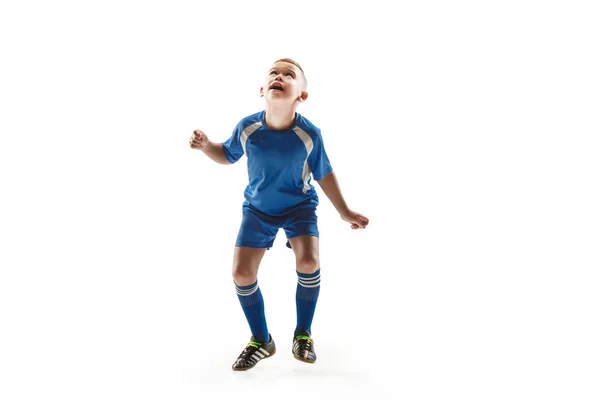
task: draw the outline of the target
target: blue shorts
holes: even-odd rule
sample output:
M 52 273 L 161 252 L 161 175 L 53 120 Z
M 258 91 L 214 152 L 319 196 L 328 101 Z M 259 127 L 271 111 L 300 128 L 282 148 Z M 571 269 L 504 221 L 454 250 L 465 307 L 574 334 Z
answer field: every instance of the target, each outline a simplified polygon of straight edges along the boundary
M 305 206 L 292 209 L 287 213 L 281 216 L 272 216 L 261 212 L 249 205 L 244 204 L 243 209 L 241 225 L 236 242 L 236 246 L 250 247 L 255 248 L 271 248 L 279 229 L 283 228 L 288 240 L 298 236 L 307 235 L 319 237 L 316 210 L 314 206 L 308 207 Z M 291 248 L 289 241 L 286 244 L 287 248 Z

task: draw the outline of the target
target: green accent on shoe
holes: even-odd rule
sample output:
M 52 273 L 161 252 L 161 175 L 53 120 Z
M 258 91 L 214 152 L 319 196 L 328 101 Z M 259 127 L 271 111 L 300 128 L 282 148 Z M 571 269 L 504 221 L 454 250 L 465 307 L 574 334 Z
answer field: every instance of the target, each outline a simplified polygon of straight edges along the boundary
M 294 338 L 297 340 L 301 339 L 308 340 L 310 342 L 312 342 L 312 339 L 308 336 L 302 335 L 298 335 Z
M 263 343 L 257 342 L 250 342 L 249 341 L 248 346 L 252 346 L 257 348 Z

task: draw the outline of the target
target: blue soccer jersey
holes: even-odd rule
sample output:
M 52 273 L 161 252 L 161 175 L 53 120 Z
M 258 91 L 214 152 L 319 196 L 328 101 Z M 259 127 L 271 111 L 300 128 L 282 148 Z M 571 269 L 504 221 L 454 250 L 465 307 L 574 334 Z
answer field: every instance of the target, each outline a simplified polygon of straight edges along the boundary
M 232 163 L 237 162 L 246 153 L 249 179 L 249 183 L 244 192 L 246 203 L 266 214 L 278 216 L 301 204 L 318 205 L 318 196 L 311 182 L 311 177 L 318 181 L 330 173 L 332 169 L 324 147 L 320 129 L 297 112 L 296 119 L 292 127 L 284 131 L 275 131 L 268 128 L 265 122 L 265 110 L 241 119 L 229 139 L 222 143 L 226 158 Z

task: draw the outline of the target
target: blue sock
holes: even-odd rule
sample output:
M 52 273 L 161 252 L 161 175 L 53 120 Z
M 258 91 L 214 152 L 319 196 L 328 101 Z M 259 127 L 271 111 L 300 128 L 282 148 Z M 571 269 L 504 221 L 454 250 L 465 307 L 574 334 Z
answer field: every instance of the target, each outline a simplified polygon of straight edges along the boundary
M 239 286 L 235 284 L 237 295 L 251 330 L 252 334 L 258 342 L 265 343 L 271 341 L 267 327 L 264 309 L 263 297 L 256 281 L 252 284 L 248 286 Z
M 304 331 L 310 333 L 313 318 L 320 289 L 320 269 L 311 274 L 305 274 L 297 272 L 298 278 L 298 282 L 296 296 L 297 324 L 294 336 L 297 335 Z

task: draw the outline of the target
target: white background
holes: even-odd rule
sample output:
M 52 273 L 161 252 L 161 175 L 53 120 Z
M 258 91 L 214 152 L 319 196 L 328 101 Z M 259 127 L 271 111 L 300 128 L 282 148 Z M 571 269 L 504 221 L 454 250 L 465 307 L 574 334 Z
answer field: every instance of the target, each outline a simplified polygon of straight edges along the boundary
M 312 399 L 363 397 L 382 399 L 598 399 L 600 395 L 599 191 L 600 29 L 592 1 L 318 2 L 250 1 L 246 2 L 6 1 L 0 7 L 0 399 L 217 399 L 224 398 Z M 281 232 L 258 273 L 270 329 L 278 345 L 277 355 L 245 373 L 232 373 L 230 366 L 250 336 L 229 274 L 246 181 L 245 160 L 232 166 L 219 166 L 187 145 L 192 130 L 202 128 L 213 141 L 224 141 L 241 118 L 262 109 L 259 88 L 271 63 L 282 56 L 298 60 L 307 74 L 309 99 L 297 109 L 323 130 L 326 148 L 349 205 L 372 220 L 366 231 L 351 231 L 320 190 L 322 288 L 313 328 L 319 360 L 311 366 L 291 358 L 296 279 L 293 256 Z

